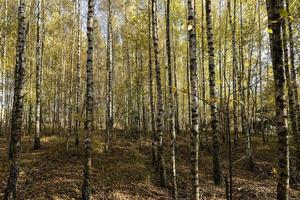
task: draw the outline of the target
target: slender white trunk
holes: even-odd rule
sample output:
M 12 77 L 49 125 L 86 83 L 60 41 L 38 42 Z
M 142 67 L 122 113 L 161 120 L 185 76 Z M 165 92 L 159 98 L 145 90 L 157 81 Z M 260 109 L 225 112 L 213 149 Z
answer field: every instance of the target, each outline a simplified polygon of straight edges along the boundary
M 94 4 L 94 0 L 88 0 L 88 6 L 87 29 L 87 59 L 86 70 L 87 74 L 86 83 L 86 129 L 87 129 L 86 133 L 84 149 L 85 149 L 85 153 L 84 172 L 82 190 L 82 200 L 88 200 L 92 199 L 90 179 L 91 175 L 91 139 L 93 119 L 93 105 L 94 101 L 93 82 L 93 34 Z
M 110 149 L 111 141 L 111 133 L 113 126 L 113 93 L 112 89 L 113 79 L 113 63 L 112 34 L 112 21 L 111 4 L 111 0 L 108 0 L 108 21 L 107 34 L 108 32 L 107 41 L 107 69 L 106 90 L 107 88 L 106 95 L 106 133 L 107 131 L 106 142 L 105 147 L 106 151 Z
M 154 50 L 155 66 L 156 78 L 157 100 L 157 107 L 156 130 L 158 137 L 158 159 L 159 163 L 160 181 L 161 186 L 165 187 L 167 186 L 166 177 L 165 163 L 164 159 L 163 140 L 163 115 L 164 117 L 163 102 L 162 91 L 161 76 L 159 59 L 158 30 L 157 32 L 158 27 L 157 22 L 157 0 L 152 0 L 152 28 L 153 42 Z
M 37 31 L 36 50 L 36 59 L 35 57 L 36 65 L 36 107 L 35 120 L 36 124 L 35 128 L 34 149 L 39 149 L 40 147 L 40 141 L 41 121 L 41 82 L 42 76 L 41 72 L 42 46 L 42 42 L 41 38 L 42 38 L 41 9 L 42 8 L 41 4 L 41 0 L 36 0 L 37 6 L 37 19 L 36 23 L 37 27 Z

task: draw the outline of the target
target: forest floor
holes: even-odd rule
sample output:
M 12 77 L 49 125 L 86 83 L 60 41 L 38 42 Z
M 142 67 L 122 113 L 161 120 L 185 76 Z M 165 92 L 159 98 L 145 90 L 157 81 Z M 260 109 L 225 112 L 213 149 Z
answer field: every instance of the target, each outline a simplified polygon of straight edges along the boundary
M 120 131 L 115 134 L 111 151 L 107 153 L 103 151 L 104 143 L 104 132 L 93 135 L 92 175 L 91 182 L 93 187 L 92 191 L 94 199 L 128 200 L 143 200 L 171 199 L 171 191 L 159 187 L 157 173 L 151 168 L 151 145 L 150 141 L 143 140 L 143 147 L 140 151 L 138 141 L 128 137 L 124 132 Z M 45 136 L 42 140 L 42 149 L 37 151 L 32 150 L 33 141 L 28 137 L 22 138 L 21 167 L 18 188 L 19 200 L 59 200 L 80 199 L 83 167 L 83 146 L 81 142 L 77 156 L 73 137 L 70 138 L 70 147 L 68 153 L 65 154 L 66 140 L 57 136 Z M 274 177 L 276 162 L 276 142 L 275 137 L 270 139 L 268 145 L 263 145 L 259 139 L 254 140 L 254 148 L 255 170 L 251 172 L 247 170 L 247 163 L 244 157 L 245 152 L 244 143 L 240 143 L 233 153 L 233 199 L 248 200 L 252 199 L 265 200 L 276 198 L 276 181 Z M 225 184 L 214 186 L 212 179 L 212 160 L 211 153 L 206 150 L 200 152 L 200 191 L 202 199 L 212 200 L 217 199 L 225 199 Z M 178 136 L 177 151 L 178 185 L 180 199 L 190 199 L 190 190 L 189 149 L 189 135 L 183 133 Z M 0 199 L 3 194 L 6 184 L 8 173 L 7 150 L 8 145 L 5 138 L 0 138 Z M 170 146 L 168 141 L 165 150 L 165 157 L 167 165 L 167 177 L 171 180 Z M 221 152 L 222 159 L 223 175 L 227 173 L 226 155 L 225 151 L 226 145 L 222 145 Z M 291 188 L 291 200 L 300 200 L 300 188 Z

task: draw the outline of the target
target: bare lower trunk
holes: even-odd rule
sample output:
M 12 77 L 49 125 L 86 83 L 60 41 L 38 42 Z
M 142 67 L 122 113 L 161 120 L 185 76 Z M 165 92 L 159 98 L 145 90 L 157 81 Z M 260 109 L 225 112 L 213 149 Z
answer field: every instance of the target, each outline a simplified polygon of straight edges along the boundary
M 149 52 L 148 74 L 149 93 L 149 97 L 150 115 L 151 126 L 152 138 L 152 165 L 155 166 L 157 165 L 157 150 L 156 152 L 157 146 L 157 138 L 155 128 L 155 111 L 154 107 L 153 90 L 153 84 L 152 59 L 152 54 L 151 35 L 151 0 L 148 0 L 148 21 L 149 19 L 148 26 L 149 30 L 148 34 Z
M 289 110 L 289 114 L 291 121 L 291 126 L 294 139 L 296 146 L 298 141 L 296 139 L 299 133 L 297 128 L 298 128 L 296 111 L 295 100 L 294 91 L 292 87 L 290 71 L 289 64 L 288 50 L 287 39 L 287 34 L 286 36 L 287 29 L 285 19 L 282 23 L 282 38 L 283 48 L 284 62 L 284 66 L 286 82 L 286 86 L 288 90 L 288 100 Z
M 10 166 L 9 177 L 7 183 L 7 187 L 5 191 L 4 200 L 12 199 L 16 199 L 17 197 L 16 191 L 17 187 L 17 183 L 19 172 L 19 165 L 20 143 L 22 131 L 22 120 L 24 91 L 23 90 L 25 78 L 25 39 L 26 35 L 25 30 L 25 9 L 26 5 L 24 0 L 20 0 L 19 4 L 18 15 L 18 37 L 17 42 L 16 61 L 15 70 L 14 93 L 13 106 L 11 122 L 11 135 L 9 147 L 9 160 Z
M 189 77 L 191 85 L 191 112 L 192 116 L 191 127 L 191 170 L 193 182 L 192 181 L 193 186 L 192 199 L 198 200 L 200 198 L 199 177 L 199 166 L 198 168 L 199 160 L 199 113 L 198 109 L 199 105 L 198 98 L 198 73 L 196 53 L 196 38 L 195 15 L 195 8 L 194 1 L 188 0 L 188 19 L 189 53 L 189 63 L 190 75 Z
M 0 117 L 1 119 L 0 132 L 0 136 L 5 135 L 2 133 L 5 133 L 5 127 L 7 123 L 5 119 L 5 110 L 6 110 L 4 105 L 6 104 L 6 99 L 5 97 L 6 89 L 5 85 L 7 85 L 7 83 L 5 79 L 5 75 L 6 71 L 5 69 L 7 65 L 7 37 L 6 35 L 8 34 L 4 34 L 3 37 L 3 56 L 1 64 L 2 64 L 2 78 L 1 76 L 2 84 L 2 91 L 1 89 L 2 95 L 2 100 L 1 104 L 2 108 L 1 109 L 1 113 Z M 3 28 L 6 30 L 7 29 L 8 21 L 8 0 L 5 0 L 4 5 L 4 24 Z
M 35 119 L 36 125 L 34 143 L 34 149 L 40 149 L 40 141 L 41 121 L 41 82 L 42 78 L 41 67 L 42 52 L 41 50 L 42 46 L 42 42 L 41 40 L 42 36 L 41 33 L 42 35 L 41 27 L 42 29 L 41 22 L 41 0 L 37 0 L 37 31 L 36 50 L 36 108 Z
M 236 0 L 234 0 L 234 10 L 233 8 L 234 16 L 232 20 L 231 7 L 231 0 L 228 0 L 228 4 L 229 20 L 230 25 L 231 29 L 232 45 L 232 52 L 233 60 L 232 64 L 233 64 L 232 70 L 233 72 L 232 76 L 233 80 L 233 111 L 234 131 L 234 143 L 235 147 L 237 146 L 238 136 L 238 121 L 237 112 L 238 114 L 237 108 L 238 110 L 237 101 L 237 75 L 238 69 L 237 61 L 236 38 L 236 22 L 235 18 L 236 14 L 235 15 L 236 5 Z
M 286 103 L 284 89 L 285 82 L 283 60 L 283 55 L 281 33 L 281 27 L 282 23 L 281 18 L 279 11 L 283 8 L 283 0 L 267 0 L 266 2 L 268 15 L 269 27 L 272 31 L 272 34 L 269 34 L 270 38 L 270 45 L 272 57 L 272 61 L 274 77 L 275 86 L 276 114 L 276 126 L 278 138 L 278 171 L 277 194 L 277 200 L 287 200 L 289 197 L 288 191 L 289 189 L 289 152 L 287 120 L 286 107 Z
M 93 120 L 93 83 L 93 28 L 94 6 L 94 0 L 88 0 L 88 7 L 87 30 L 87 44 L 88 42 L 87 51 L 87 63 L 86 68 L 87 72 L 86 87 L 86 129 L 86 135 L 84 149 L 85 149 L 84 158 L 84 169 L 82 189 L 82 200 L 89 200 L 92 198 L 90 181 L 91 173 L 91 136 Z
M 107 31 L 108 29 L 107 48 L 107 81 L 106 106 L 106 133 L 107 131 L 106 139 L 105 150 L 107 151 L 110 149 L 112 134 L 111 132 L 113 127 L 113 115 L 112 111 L 113 107 L 112 103 L 113 101 L 112 96 L 113 98 L 112 91 L 112 84 L 113 66 L 112 43 L 112 25 L 111 6 L 111 0 L 108 0 L 108 24 Z
M 79 119 L 80 113 L 80 105 L 81 101 L 80 96 L 80 71 L 81 65 L 80 67 L 81 53 L 81 11 L 81 7 L 80 0 L 77 0 L 77 27 L 77 55 L 76 74 L 76 97 L 76 108 L 75 127 L 75 145 L 78 146 L 79 144 L 79 129 L 80 117 Z
M 152 26 L 153 44 L 154 48 L 155 68 L 156 76 L 157 98 L 157 111 L 156 126 L 156 130 L 158 137 L 158 159 L 159 163 L 160 181 L 161 186 L 165 187 L 167 186 L 166 177 L 165 163 L 164 159 L 163 140 L 163 115 L 164 117 L 163 104 L 162 90 L 161 77 L 160 69 L 159 56 L 158 36 L 157 27 L 157 0 L 152 0 Z
M 207 33 L 208 48 L 209 60 L 209 78 L 210 96 L 211 118 L 211 126 L 213 134 L 213 167 L 214 167 L 213 171 L 213 175 L 214 183 L 218 185 L 219 184 L 221 183 L 221 173 L 220 162 L 219 141 L 219 132 L 218 128 L 217 111 L 217 102 L 215 78 L 215 73 L 214 52 L 214 38 L 212 30 L 211 4 L 211 0 L 207 0 L 206 3 L 206 11 Z
M 175 118 L 174 100 L 173 95 L 173 88 L 172 67 L 171 49 L 170 28 L 170 0 L 167 0 L 166 11 L 166 49 L 167 53 L 168 69 L 168 80 L 169 110 L 169 125 L 172 141 L 172 154 L 171 158 L 172 164 L 173 187 L 173 199 L 178 199 L 177 185 L 176 162 L 176 148 L 175 150 L 176 143 L 176 139 Z
M 202 0 L 201 3 L 202 12 L 201 17 L 202 21 L 201 26 L 201 34 L 202 32 L 201 41 L 201 65 L 202 63 L 201 71 L 202 91 L 202 100 L 203 98 L 202 107 L 202 129 L 206 131 L 207 122 L 206 107 L 207 106 L 205 101 L 206 99 L 206 77 L 205 72 L 206 74 L 205 65 L 205 53 L 204 40 L 205 34 L 204 21 L 205 23 L 204 14 L 205 10 L 204 9 L 204 0 Z M 208 147 L 208 144 L 207 145 Z
M 294 135 L 294 139 L 296 148 L 296 166 L 299 172 L 300 170 L 300 103 L 298 94 L 298 90 L 299 88 L 297 84 L 297 77 L 295 65 L 294 39 L 293 38 L 292 20 L 289 18 L 288 18 L 287 22 L 289 34 L 289 38 L 288 40 L 289 44 L 290 56 L 291 78 L 291 83 L 294 94 L 295 104 L 295 110 L 297 114 L 296 119 L 297 117 L 297 135 Z M 289 8 L 289 1 L 291 0 L 286 0 L 286 9 L 288 13 L 290 13 Z
M 239 4 L 240 4 L 240 45 L 239 54 L 240 52 L 240 60 L 241 76 L 241 80 L 240 78 L 241 84 L 241 89 L 240 94 L 241 98 L 240 109 L 240 115 L 241 119 L 242 131 L 243 137 L 246 133 L 247 129 L 246 108 L 246 104 L 245 99 L 246 101 L 245 94 L 245 83 L 244 83 L 246 79 L 245 73 L 244 56 L 244 51 L 243 44 L 244 46 L 243 27 L 243 12 L 242 14 L 243 7 L 242 0 L 240 0 Z

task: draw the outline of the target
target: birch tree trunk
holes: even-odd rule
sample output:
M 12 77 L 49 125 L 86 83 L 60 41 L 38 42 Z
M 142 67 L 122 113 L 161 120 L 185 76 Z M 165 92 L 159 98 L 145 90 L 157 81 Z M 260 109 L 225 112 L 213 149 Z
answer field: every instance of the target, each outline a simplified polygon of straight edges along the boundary
M 156 76 L 157 98 L 157 111 L 156 126 L 156 130 L 158 137 L 158 159 L 159 163 L 160 181 L 161 186 L 166 187 L 167 184 L 166 179 L 165 163 L 164 159 L 163 142 L 163 115 L 164 117 L 163 104 L 162 90 L 161 77 L 160 69 L 159 56 L 158 36 L 157 27 L 157 0 L 152 0 L 152 26 L 153 44 L 154 48 L 155 68 Z
M 229 15 L 229 22 L 231 30 L 232 48 L 232 55 L 233 59 L 232 64 L 233 64 L 232 68 L 233 88 L 233 111 L 234 131 L 234 144 L 235 148 L 237 146 L 238 136 L 238 125 L 237 108 L 238 110 L 237 103 L 238 99 L 237 98 L 237 73 L 238 69 L 237 60 L 236 37 L 236 13 L 235 15 L 236 9 L 236 0 L 234 0 L 234 10 L 233 8 L 234 16 L 232 20 L 231 7 L 231 0 L 228 0 L 228 5 L 227 3 Z
M 205 103 L 206 97 L 206 79 L 205 72 L 206 74 L 205 65 L 205 52 L 204 41 L 205 33 L 204 22 L 205 24 L 204 14 L 205 10 L 204 9 L 204 0 L 202 0 L 201 3 L 201 34 L 201 57 L 202 63 L 201 61 L 202 67 L 201 77 L 202 81 L 202 99 L 204 100 L 202 103 L 202 129 L 206 131 L 207 126 L 206 103 L 206 101 Z M 207 146 L 208 148 L 208 143 Z
M 87 28 L 87 62 L 86 69 L 87 71 L 86 88 L 86 134 L 84 148 L 85 152 L 84 159 L 85 159 L 84 164 L 84 172 L 82 190 L 82 200 L 89 200 L 92 198 L 90 181 L 91 173 L 91 136 L 93 120 L 93 103 L 94 99 L 93 88 L 93 29 L 94 7 L 94 0 L 88 0 L 88 5 Z
M 192 116 L 191 123 L 191 165 L 192 163 L 191 169 L 192 177 L 193 181 L 192 182 L 193 186 L 192 199 L 198 200 L 200 198 L 199 185 L 199 165 L 198 167 L 199 161 L 199 112 L 198 110 L 199 106 L 198 97 L 199 99 L 198 92 L 198 82 L 196 50 L 196 38 L 195 15 L 195 6 L 193 0 L 188 0 L 188 29 L 189 51 L 189 62 L 190 76 L 189 76 L 191 87 L 191 118 Z
M 68 88 L 67 93 L 68 97 L 67 118 L 67 123 L 68 127 L 66 133 L 66 148 L 65 153 L 67 154 L 69 150 L 69 140 L 72 133 L 73 125 L 73 91 L 74 93 L 73 85 L 74 67 L 73 69 L 76 49 L 76 25 L 76 21 L 75 19 L 72 25 L 74 27 L 72 28 L 70 46 L 71 46 L 70 65 L 71 68 L 69 72 Z M 77 15 L 77 9 L 76 2 L 74 2 L 73 7 L 73 18 L 76 19 Z M 76 82 L 75 85 L 76 87 Z
M 0 107 L 1 105 L 1 117 L 0 136 L 4 135 L 1 133 L 5 133 L 5 127 L 7 123 L 5 116 L 6 116 L 6 112 L 5 106 L 6 100 L 5 95 L 6 89 L 5 72 L 6 74 L 7 58 L 6 60 L 7 54 L 7 38 L 6 33 L 4 33 L 3 38 L 3 56 L 2 63 L 1 63 L 3 67 L 2 68 L 2 78 L 1 76 L 2 83 L 2 101 Z M 8 0 L 5 0 L 4 3 L 4 30 L 7 30 L 8 12 Z
M 259 42 L 258 56 L 259 72 L 259 77 L 260 95 L 260 100 L 259 102 L 260 106 L 259 105 L 260 113 L 259 111 L 260 118 L 259 116 L 260 120 L 261 128 L 263 125 L 263 97 L 262 93 L 263 89 L 263 80 L 262 73 L 263 69 L 262 62 L 262 41 L 261 26 L 261 2 L 259 1 L 257 1 L 258 7 L 258 30 L 259 34 L 258 38 Z M 262 136 L 263 144 L 265 144 L 265 135 L 264 130 L 262 130 L 260 131 Z
M 111 133 L 113 126 L 113 107 L 112 103 L 113 101 L 112 96 L 113 98 L 112 91 L 112 84 L 113 68 L 112 39 L 112 24 L 111 5 L 111 0 L 108 0 L 108 25 L 107 29 L 108 33 L 107 42 L 107 80 L 106 105 L 106 130 L 107 134 L 106 139 L 105 149 L 107 152 L 110 148 L 111 142 Z
M 12 199 L 16 199 L 17 197 L 16 191 L 17 187 L 17 182 L 19 174 L 19 157 L 21 145 L 20 143 L 22 131 L 22 125 L 23 103 L 24 95 L 25 69 L 25 46 L 26 38 L 25 9 L 26 5 L 24 0 L 19 0 L 18 17 L 18 34 L 16 52 L 16 59 L 14 83 L 14 91 L 13 106 L 11 122 L 11 136 L 9 146 L 9 163 L 10 167 L 8 180 L 7 185 L 4 196 L 4 200 Z
M 210 97 L 211 119 L 211 126 L 213 134 L 213 175 L 214 183 L 218 186 L 221 182 L 221 173 L 220 162 L 219 141 L 219 132 L 218 128 L 217 111 L 217 100 L 216 91 L 215 76 L 214 45 L 214 38 L 212 28 L 211 4 L 211 0 L 207 0 L 206 3 L 206 12 L 207 34 L 208 49 L 209 59 L 209 77 Z
M 218 54 L 219 80 L 219 96 L 220 100 L 219 107 L 221 109 L 223 109 L 224 102 L 223 99 L 223 79 L 224 79 L 222 75 L 223 75 L 223 73 L 222 68 L 223 70 L 222 61 L 222 34 L 219 34 L 218 43 Z M 220 130 L 224 130 L 224 124 L 226 123 L 222 123 L 225 121 L 224 114 L 222 111 L 218 112 L 218 120 L 220 121 L 219 128 L 220 132 L 223 132 Z M 221 12 L 221 8 L 218 12 L 218 19 L 219 21 L 218 25 L 221 29 L 221 19 L 222 15 Z M 225 133 L 224 131 L 222 135 L 223 141 L 224 141 L 226 131 Z M 222 6 L 222 2 L 220 0 L 219 5 L 220 8 Z
M 42 42 L 41 37 L 42 39 L 42 35 L 41 26 L 42 28 L 41 19 L 41 0 L 36 0 L 37 6 L 37 19 L 36 23 L 37 27 L 37 31 L 36 50 L 36 107 L 35 120 L 36 124 L 35 129 L 34 148 L 35 150 L 40 149 L 41 146 L 40 141 L 41 121 L 41 82 L 42 78 L 41 67 L 42 52 L 41 50 L 42 46 Z
M 294 43 L 294 39 L 292 25 L 292 20 L 289 18 L 288 17 L 287 23 L 289 34 L 288 39 L 290 54 L 291 79 L 292 89 L 294 90 L 295 106 L 296 111 L 297 115 L 297 122 L 298 130 L 297 135 L 294 135 L 294 139 L 296 147 L 296 159 L 297 157 L 296 166 L 299 172 L 300 170 L 300 103 L 298 93 L 299 86 L 297 84 L 297 77 L 295 65 L 295 56 Z M 289 8 L 289 0 L 286 0 L 286 9 L 288 13 L 290 13 Z
M 286 103 L 284 89 L 285 82 L 283 60 L 283 55 L 281 33 L 281 27 L 282 23 L 281 18 L 279 11 L 283 8 L 283 0 L 267 0 L 266 3 L 268 15 L 268 19 L 269 27 L 273 32 L 269 34 L 270 40 L 270 44 L 274 77 L 275 87 L 276 113 L 276 129 L 278 137 L 278 171 L 277 194 L 277 200 L 287 200 L 289 197 L 288 191 L 289 187 L 289 148 L 288 131 L 287 124 Z
M 283 48 L 284 68 L 286 81 L 286 85 L 288 92 L 288 98 L 289 114 L 291 121 L 291 126 L 294 139 L 296 139 L 298 134 L 297 126 L 297 118 L 296 113 L 295 100 L 294 91 L 292 87 L 291 79 L 291 75 L 289 65 L 289 60 L 287 38 L 287 31 L 286 20 L 283 20 L 282 23 L 282 40 Z M 297 140 L 295 140 L 295 144 L 297 144 Z
M 244 83 L 246 79 L 245 71 L 244 56 L 244 43 L 245 43 L 243 35 L 243 11 L 242 13 L 243 7 L 242 0 L 240 0 L 239 4 L 240 6 L 240 47 L 239 51 L 240 59 L 241 77 L 240 82 L 241 80 L 241 89 L 240 93 L 241 99 L 240 106 L 241 106 L 240 110 L 241 112 L 240 114 L 241 118 L 242 130 L 242 134 L 245 135 L 247 130 L 246 108 L 246 104 L 245 99 L 246 101 L 245 94 L 245 83 Z
M 129 53 L 129 33 L 128 26 L 129 28 L 127 16 L 129 1 L 125 0 L 124 0 L 125 8 L 124 7 L 125 18 L 124 37 L 124 41 L 125 55 L 126 63 L 127 79 L 126 81 L 128 85 L 127 86 L 128 90 L 126 95 L 127 95 L 127 118 L 128 127 L 127 127 L 131 132 L 133 122 L 132 113 L 133 109 L 132 92 L 132 84 L 131 69 L 131 65 Z
M 178 134 L 180 129 L 179 116 L 179 103 L 178 94 L 177 87 L 178 89 L 177 72 L 177 55 L 176 57 L 177 49 L 177 43 L 176 38 L 174 35 L 174 25 L 171 25 L 171 33 L 172 31 L 171 38 L 172 42 L 173 40 L 173 45 L 171 45 L 172 50 L 173 54 L 173 68 L 174 86 L 173 94 L 174 96 L 174 103 L 173 105 L 175 106 L 174 111 L 174 115 L 175 131 L 176 136 Z M 175 5 L 173 2 L 172 7 L 173 11 L 175 6 Z
M 173 88 L 172 67 L 171 49 L 170 24 L 170 0 L 167 0 L 166 11 L 166 50 L 167 54 L 168 70 L 168 80 L 169 110 L 169 124 L 172 141 L 172 149 L 171 147 L 172 154 L 171 158 L 172 166 L 173 186 L 173 199 L 178 199 L 177 188 L 177 184 L 176 163 L 176 148 L 175 150 L 176 144 L 176 138 L 175 117 L 175 112 L 174 103 L 173 92 Z
M 79 137 L 80 115 L 80 105 L 81 101 L 80 86 L 80 81 L 81 75 L 80 71 L 81 65 L 80 66 L 81 58 L 81 15 L 81 7 L 80 0 L 77 0 L 77 55 L 76 74 L 76 87 L 75 85 L 76 93 L 76 108 L 75 127 L 75 146 L 78 146 L 79 144 Z
M 174 84 L 175 90 L 174 94 L 175 108 L 175 126 L 176 132 L 174 133 L 178 134 L 180 130 L 179 115 L 179 95 L 177 90 L 178 86 L 177 75 L 177 69 L 176 48 L 177 50 L 176 46 L 175 37 L 173 36 L 172 41 L 173 39 L 173 60 L 174 65 L 173 70 Z M 174 35 L 175 34 L 171 34 L 173 35 Z
M 157 163 L 157 137 L 155 129 L 155 112 L 153 94 L 153 79 L 152 64 L 153 66 L 152 59 L 152 54 L 151 35 L 151 0 L 148 0 L 148 21 L 149 19 L 148 26 L 149 30 L 148 35 L 149 60 L 148 67 L 148 74 L 149 94 L 149 100 L 150 112 L 151 112 L 150 116 L 152 136 L 152 164 L 154 167 Z
M 253 100 L 254 98 L 252 109 L 250 104 L 251 88 L 252 83 L 251 82 L 254 77 L 253 73 L 251 72 L 253 71 L 252 66 L 254 48 L 253 49 L 254 39 L 254 35 L 255 34 L 251 33 L 251 41 L 249 45 L 249 65 L 248 69 L 247 86 L 247 115 L 246 120 L 247 118 L 246 143 L 246 154 L 248 162 L 248 167 L 249 171 L 253 171 L 254 165 L 252 154 L 252 148 L 251 144 L 252 138 L 252 131 L 254 119 L 256 104 L 256 97 L 257 83 L 253 92 L 254 94 Z M 256 9 L 253 14 L 253 19 L 251 20 L 255 21 L 256 19 Z

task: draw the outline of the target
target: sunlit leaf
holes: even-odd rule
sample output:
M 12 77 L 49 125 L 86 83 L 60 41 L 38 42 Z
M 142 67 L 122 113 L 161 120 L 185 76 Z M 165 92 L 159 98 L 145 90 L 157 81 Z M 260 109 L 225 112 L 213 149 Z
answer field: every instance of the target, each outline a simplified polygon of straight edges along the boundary
M 290 15 L 288 13 L 287 10 L 284 9 L 280 9 L 279 12 L 280 16 L 286 18 Z
M 273 30 L 269 28 L 267 30 L 268 33 L 273 34 Z
M 289 20 L 294 21 L 294 18 L 291 16 L 289 16 Z

